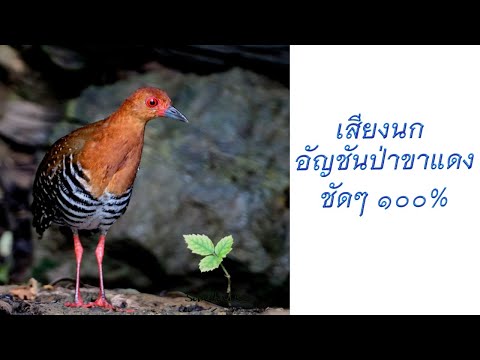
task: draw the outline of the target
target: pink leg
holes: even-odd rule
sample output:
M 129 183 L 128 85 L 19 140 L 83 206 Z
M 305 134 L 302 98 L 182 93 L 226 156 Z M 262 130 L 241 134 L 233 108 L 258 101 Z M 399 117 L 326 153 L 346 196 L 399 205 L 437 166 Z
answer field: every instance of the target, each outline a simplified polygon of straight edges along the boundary
M 84 305 L 80 292 L 80 268 L 83 252 L 83 248 L 81 244 L 80 239 L 76 230 L 73 233 L 74 244 L 74 248 L 76 259 L 76 284 L 74 302 L 69 302 L 65 303 L 65 306 L 70 307 L 83 307 Z
M 105 243 L 105 239 L 106 235 L 101 233 L 97 247 L 95 252 L 98 266 L 100 284 L 100 288 L 99 295 L 98 299 L 94 302 L 87 304 L 88 307 L 100 307 L 108 309 L 114 309 L 114 307 L 106 300 L 105 293 L 103 281 L 103 275 L 102 264 L 103 260 Z

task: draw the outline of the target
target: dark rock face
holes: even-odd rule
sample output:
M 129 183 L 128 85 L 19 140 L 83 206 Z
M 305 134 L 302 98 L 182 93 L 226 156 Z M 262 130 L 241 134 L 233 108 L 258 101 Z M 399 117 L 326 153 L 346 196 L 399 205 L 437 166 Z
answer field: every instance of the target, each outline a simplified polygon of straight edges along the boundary
M 231 233 L 235 239 L 234 249 L 229 256 L 232 278 L 235 286 L 235 271 L 242 272 L 242 280 L 237 276 L 238 281 L 272 288 L 272 293 L 262 289 L 266 298 L 288 285 L 289 267 L 289 207 L 288 203 L 289 181 L 289 90 L 281 84 L 247 70 L 235 69 L 206 76 L 181 73 L 157 66 L 156 70 L 140 75 L 132 75 L 111 85 L 87 88 L 79 98 L 67 104 L 66 120 L 56 125 L 50 137 L 50 143 L 86 122 L 102 119 L 114 111 L 131 92 L 143 85 L 157 86 L 166 90 L 172 98 L 174 106 L 187 116 L 190 122 L 186 124 L 167 119 L 154 119 L 147 125 L 144 151 L 131 202 L 126 213 L 111 229 L 108 235 L 105 262 L 105 281 L 107 287 L 118 283 L 141 289 L 161 288 L 166 285 L 178 290 L 179 283 L 168 284 L 157 278 L 191 276 L 198 287 L 198 281 L 210 282 L 213 277 L 223 278 L 222 272 L 209 276 L 200 275 L 197 266 L 199 258 L 188 251 L 181 235 L 192 233 L 206 234 L 216 241 Z M 43 272 L 49 280 L 63 276 L 73 276 L 75 267 L 71 239 L 60 236 L 56 228 L 47 232 L 39 245 L 36 260 L 37 270 Z M 97 278 L 97 269 L 93 255 L 85 255 L 82 276 L 93 279 Z M 85 241 L 86 248 L 94 250 L 94 239 Z M 247 292 L 261 290 L 250 287 Z M 288 300 L 279 300 L 284 307 Z

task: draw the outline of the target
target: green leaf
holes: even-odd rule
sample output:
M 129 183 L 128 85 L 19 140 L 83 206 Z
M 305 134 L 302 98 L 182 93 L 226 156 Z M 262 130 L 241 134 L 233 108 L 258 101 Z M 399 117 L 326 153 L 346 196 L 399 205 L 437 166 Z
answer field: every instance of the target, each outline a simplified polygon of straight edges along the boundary
M 222 259 L 226 257 L 228 253 L 232 250 L 233 242 L 233 237 L 230 235 L 225 237 L 218 242 L 215 247 L 215 253 L 218 257 Z
M 187 247 L 195 254 L 201 255 L 203 256 L 210 255 L 214 254 L 214 250 L 215 251 L 213 242 L 209 238 L 209 237 L 205 235 L 192 234 L 190 235 L 183 235 L 186 242 L 188 246 Z
M 215 255 L 210 255 L 205 257 L 200 261 L 199 266 L 201 272 L 204 272 L 211 271 L 219 267 L 219 266 L 222 261 L 222 259 Z

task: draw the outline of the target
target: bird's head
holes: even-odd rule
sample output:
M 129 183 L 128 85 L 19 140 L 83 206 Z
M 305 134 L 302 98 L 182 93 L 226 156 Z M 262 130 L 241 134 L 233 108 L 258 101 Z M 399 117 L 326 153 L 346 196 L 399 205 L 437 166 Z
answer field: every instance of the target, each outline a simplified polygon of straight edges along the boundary
M 171 100 L 165 91 L 151 87 L 145 87 L 137 90 L 126 100 L 122 107 L 127 108 L 130 113 L 145 122 L 158 117 L 166 117 L 179 120 L 183 122 L 188 122 L 187 118 L 174 107 L 171 104 Z

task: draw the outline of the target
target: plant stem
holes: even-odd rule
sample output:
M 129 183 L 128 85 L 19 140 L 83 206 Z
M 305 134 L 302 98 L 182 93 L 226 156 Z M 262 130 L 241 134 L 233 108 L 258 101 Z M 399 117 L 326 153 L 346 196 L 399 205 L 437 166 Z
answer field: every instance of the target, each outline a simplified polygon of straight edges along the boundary
M 228 273 L 226 269 L 221 262 L 220 265 L 222 268 L 224 272 L 228 282 L 227 290 L 228 302 L 228 306 L 231 307 L 231 277 L 229 273 Z

